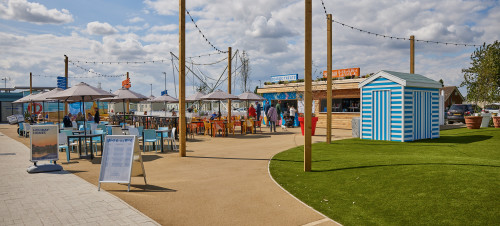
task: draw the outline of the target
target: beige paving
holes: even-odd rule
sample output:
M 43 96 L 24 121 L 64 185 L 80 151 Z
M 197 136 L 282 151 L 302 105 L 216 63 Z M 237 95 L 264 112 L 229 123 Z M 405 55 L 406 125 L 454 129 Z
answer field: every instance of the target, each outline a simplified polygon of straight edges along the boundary
M 24 145 L 0 133 L 0 225 L 159 225 L 155 221 L 141 213 L 115 196 L 105 191 L 98 192 L 96 186 L 68 172 L 28 174 L 26 170 L 31 164 L 29 160 L 29 149 Z
M 104 184 L 102 188 L 115 195 L 154 220 L 163 225 L 336 225 L 336 223 L 315 211 L 297 200 L 279 187 L 272 179 L 268 173 L 268 166 L 270 158 L 281 151 L 303 144 L 304 140 L 299 128 L 294 128 L 283 131 L 278 127 L 278 133 L 269 133 L 265 126 L 259 134 L 245 135 L 236 135 L 224 138 L 215 138 L 199 135 L 187 143 L 187 157 L 181 159 L 176 152 L 159 153 L 151 152 L 144 154 L 145 166 L 148 184 L 146 187 L 142 178 L 132 178 L 133 185 L 131 192 L 126 192 L 126 185 L 118 184 Z M 72 155 L 71 164 L 63 164 L 64 168 L 93 184 L 97 184 L 100 162 L 99 158 L 92 161 L 76 159 L 77 155 Z M 347 138 L 351 137 L 351 130 L 333 130 L 334 139 Z M 325 141 L 326 130 L 318 128 L 312 142 Z

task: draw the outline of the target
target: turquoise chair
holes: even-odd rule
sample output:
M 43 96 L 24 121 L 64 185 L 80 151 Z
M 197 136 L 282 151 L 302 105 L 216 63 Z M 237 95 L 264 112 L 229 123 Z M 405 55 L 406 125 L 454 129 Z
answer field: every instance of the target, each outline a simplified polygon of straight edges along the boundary
M 19 136 L 24 136 L 24 123 L 18 123 L 19 126 L 18 131 Z
M 72 143 L 68 144 L 67 141 L 67 134 L 65 133 L 59 133 L 58 136 L 58 147 L 60 152 L 63 149 L 65 149 L 66 153 L 67 161 L 69 164 L 70 160 L 70 152 L 69 148 L 70 146 L 73 152 L 74 147 L 77 146 L 77 143 Z
M 100 125 L 97 125 L 97 129 L 100 130 L 107 132 L 106 125 L 102 124 L 98 124 Z
M 93 147 L 92 147 L 96 156 L 97 156 L 97 144 L 101 142 L 101 137 L 93 137 L 92 139 Z M 104 131 L 102 130 L 95 130 L 91 132 L 93 133 L 91 134 L 103 134 L 104 136 Z M 87 141 L 87 143 L 90 143 L 90 141 Z
M 152 129 L 147 129 L 143 131 L 143 138 L 144 146 L 143 152 L 145 152 L 146 147 L 148 147 L 150 146 L 146 144 L 148 143 L 152 143 L 152 145 L 156 145 L 156 153 L 158 149 L 157 140 L 158 142 L 158 140 L 156 136 L 156 131 Z

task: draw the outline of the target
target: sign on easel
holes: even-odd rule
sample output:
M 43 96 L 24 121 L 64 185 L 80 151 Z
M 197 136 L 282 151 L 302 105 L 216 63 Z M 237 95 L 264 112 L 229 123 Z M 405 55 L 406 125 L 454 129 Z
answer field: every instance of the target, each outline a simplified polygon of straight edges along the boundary
M 57 125 L 31 125 L 30 136 L 31 158 L 29 159 L 33 162 L 42 161 L 55 161 L 59 160 L 58 149 L 58 129 Z
M 101 183 L 128 183 L 128 192 L 130 189 L 131 177 L 144 177 L 145 184 L 147 184 L 146 180 L 146 176 L 142 159 L 142 157 L 138 142 L 137 137 L 133 135 L 109 135 L 105 137 L 104 150 L 101 162 L 100 177 L 99 176 L 98 190 L 100 190 Z

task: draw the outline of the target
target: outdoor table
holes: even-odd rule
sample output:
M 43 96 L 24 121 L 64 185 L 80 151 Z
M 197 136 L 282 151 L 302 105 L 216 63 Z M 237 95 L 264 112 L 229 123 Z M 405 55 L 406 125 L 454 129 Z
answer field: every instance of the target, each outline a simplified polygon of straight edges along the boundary
M 81 130 L 74 130 L 72 131 L 73 135 L 83 134 L 85 131 Z
M 83 157 L 87 157 L 88 155 L 87 150 L 88 152 L 86 141 L 87 138 L 90 138 L 90 148 L 92 148 L 92 144 L 93 140 L 92 138 L 96 137 L 100 137 L 101 147 L 100 146 L 101 151 L 101 155 L 102 157 L 103 147 L 103 138 L 102 134 L 81 134 L 77 135 L 69 135 L 67 136 L 67 140 L 68 144 L 70 143 L 70 139 L 74 139 L 77 138 L 79 142 L 79 158 L 82 158 L 82 138 L 84 139 L 85 145 L 85 151 L 86 155 Z M 90 150 L 90 159 L 92 160 L 94 156 L 93 157 L 93 152 L 94 151 Z
M 241 126 L 241 134 L 243 134 L 243 126 L 246 127 L 246 120 L 240 120 Z M 258 122 L 258 120 L 254 120 L 256 119 L 252 120 L 253 122 L 253 134 L 256 134 L 256 122 Z
M 153 120 L 155 116 L 149 115 L 135 115 L 140 118 L 139 123 L 140 121 L 140 125 L 144 126 L 145 129 L 151 129 L 150 124 L 151 126 L 151 121 Z

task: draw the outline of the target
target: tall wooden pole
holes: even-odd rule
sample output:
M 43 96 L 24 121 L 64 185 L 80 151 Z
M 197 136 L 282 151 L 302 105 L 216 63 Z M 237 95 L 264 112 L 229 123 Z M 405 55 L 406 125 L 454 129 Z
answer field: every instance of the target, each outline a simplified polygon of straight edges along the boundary
M 30 72 L 30 96 L 32 93 L 32 72 Z M 30 111 L 31 115 L 34 111 L 34 107 L 35 108 L 33 104 L 31 103 L 30 102 L 31 106 L 31 113 Z
M 65 61 L 64 59 L 65 65 L 65 71 L 66 85 L 65 89 L 68 89 L 68 82 L 69 84 L 68 77 L 68 63 L 69 61 L 67 56 L 65 55 L 64 55 L 65 57 Z M 64 111 L 64 115 L 68 115 L 69 107 L 68 109 L 68 104 L 69 103 L 65 102 Z
M 332 14 L 328 14 L 327 17 L 327 133 L 326 140 L 327 144 L 331 144 L 332 126 Z
M 130 106 L 130 102 L 128 99 L 126 102 L 126 111 L 124 112 L 128 113 L 130 109 L 129 110 Z M 126 73 L 127 81 L 129 80 L 129 72 Z
M 231 78 L 232 68 L 231 64 L 232 58 L 231 60 L 232 54 L 232 47 L 228 47 L 228 93 L 230 94 L 232 93 L 231 86 Z M 231 100 L 228 100 L 228 122 L 231 122 L 232 105 Z
M 179 154 L 182 158 L 186 156 L 186 120 L 185 115 L 186 117 L 185 108 L 185 0 L 179 0 L 179 123 Z
M 415 73 L 414 69 L 415 63 L 415 56 L 414 45 L 415 37 L 416 36 L 412 35 L 410 37 L 410 74 L 414 74 Z
M 304 76 L 305 80 L 305 92 L 304 97 L 305 105 L 304 112 L 305 110 L 304 127 L 304 171 L 308 172 L 311 171 L 311 135 L 312 129 L 311 125 L 312 119 L 312 0 L 305 0 L 305 72 Z

